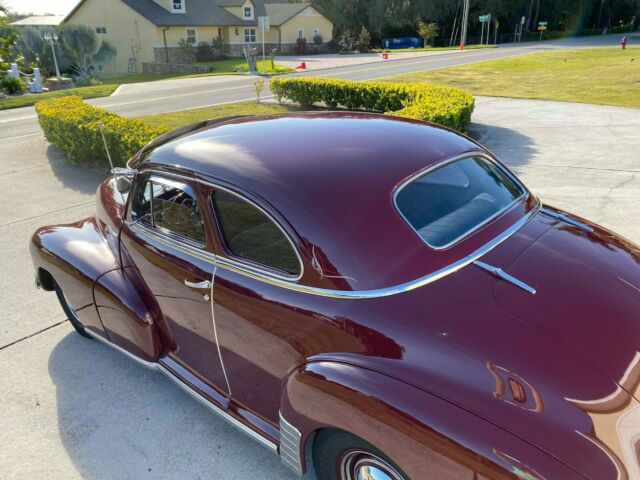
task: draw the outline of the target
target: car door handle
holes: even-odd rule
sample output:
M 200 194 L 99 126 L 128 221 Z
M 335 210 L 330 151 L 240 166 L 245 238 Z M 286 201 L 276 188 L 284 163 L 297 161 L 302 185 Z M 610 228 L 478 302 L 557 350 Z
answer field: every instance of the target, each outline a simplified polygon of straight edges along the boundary
M 184 281 L 185 286 L 192 288 L 199 289 L 207 289 L 207 290 L 211 289 L 212 285 L 210 281 L 194 282 L 190 281 L 186 278 Z

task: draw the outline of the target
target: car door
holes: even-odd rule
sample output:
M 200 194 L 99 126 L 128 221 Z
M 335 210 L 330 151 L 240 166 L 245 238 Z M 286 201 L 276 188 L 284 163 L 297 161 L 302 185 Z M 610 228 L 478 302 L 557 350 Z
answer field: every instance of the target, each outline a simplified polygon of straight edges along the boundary
M 202 201 L 198 192 L 198 184 L 187 178 L 155 173 L 142 173 L 137 175 L 127 219 L 121 233 L 123 260 L 136 266 L 158 305 L 162 321 L 164 353 L 161 363 L 170 368 L 177 374 L 221 403 L 229 394 L 216 340 L 216 333 L 213 321 L 211 299 L 213 278 L 215 274 L 215 261 L 211 245 L 210 226 L 200 207 Z
M 282 380 L 307 349 L 304 341 L 313 337 L 313 329 L 321 322 L 311 316 L 307 308 L 295 308 L 297 301 L 305 296 L 248 276 L 242 272 L 261 272 L 280 279 L 295 281 L 302 273 L 301 261 L 288 236 L 266 212 L 245 198 L 224 190 L 218 189 L 209 194 L 221 245 L 218 254 L 218 267 L 214 283 L 214 311 L 222 355 L 230 385 L 232 401 L 273 423 L 277 423 Z

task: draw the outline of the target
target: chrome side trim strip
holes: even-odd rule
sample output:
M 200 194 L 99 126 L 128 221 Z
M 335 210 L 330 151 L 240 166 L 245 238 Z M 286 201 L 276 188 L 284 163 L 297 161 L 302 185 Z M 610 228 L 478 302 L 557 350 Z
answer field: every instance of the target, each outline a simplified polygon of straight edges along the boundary
M 85 330 L 89 335 L 117 351 L 123 354 L 137 363 L 151 370 L 157 370 L 161 372 L 174 382 L 174 383 L 188 394 L 218 415 L 223 419 L 274 453 L 278 452 L 277 445 L 232 416 L 208 400 L 203 396 L 193 389 L 160 363 L 154 362 L 149 362 L 140 358 L 97 334 L 89 330 Z
M 337 290 L 312 287 L 283 280 L 248 269 L 230 262 L 226 259 L 206 252 L 198 252 L 196 256 L 219 267 L 265 283 L 303 293 L 320 296 L 343 299 L 366 299 L 390 296 L 407 292 L 421 287 L 438 280 L 459 270 L 472 263 L 499 245 L 529 222 L 540 210 L 539 201 L 535 207 L 511 226 L 475 251 L 453 263 L 433 272 L 408 282 L 390 287 L 368 290 Z M 177 250 L 190 254 L 195 254 L 192 247 L 178 244 L 162 236 L 150 232 L 145 228 L 135 228 L 139 226 L 134 224 L 129 227 L 140 234 L 144 235 Z
M 212 411 L 236 428 L 263 446 L 275 453 L 278 451 L 276 444 L 272 442 L 215 405 L 191 388 L 169 370 L 159 363 L 159 370 L 161 371 L 177 385 L 193 398 Z
M 542 208 L 541 212 L 546 215 L 564 222 L 579 228 L 590 233 L 594 231 L 592 227 L 591 227 L 568 216 L 568 215 L 557 212 L 555 212 L 545 208 Z
M 280 443 L 279 452 L 282 463 L 299 475 L 303 475 L 302 462 L 300 451 L 301 451 L 301 432 L 298 430 L 283 417 L 281 412 L 279 415 L 280 425 Z
M 156 370 L 159 368 L 159 364 L 155 362 L 150 362 L 142 359 L 103 337 L 96 333 L 90 330 L 85 328 L 85 332 L 95 339 L 123 354 L 140 365 L 148 369 L 152 370 Z
M 501 268 L 493 266 L 478 260 L 473 263 L 480 268 L 494 275 L 499 278 L 508 282 L 528 292 L 528 293 L 535 294 L 536 290 L 532 287 L 516 278 L 503 271 Z
M 211 315 L 213 324 L 214 336 L 219 357 L 223 373 L 227 387 L 228 391 L 228 395 L 231 396 L 232 394 L 229 381 L 224 363 L 224 360 L 221 352 L 220 343 L 218 339 L 214 308 L 215 297 L 214 296 L 215 278 L 217 267 L 216 265 L 212 274 L 210 295 Z

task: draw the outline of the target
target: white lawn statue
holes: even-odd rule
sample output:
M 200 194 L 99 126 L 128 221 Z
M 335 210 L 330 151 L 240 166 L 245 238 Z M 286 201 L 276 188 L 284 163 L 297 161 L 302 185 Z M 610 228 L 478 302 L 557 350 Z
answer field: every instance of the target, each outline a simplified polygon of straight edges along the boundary
M 43 92 L 43 88 L 41 76 L 39 69 L 40 68 L 34 68 L 33 71 L 33 79 L 29 84 L 29 91 L 32 93 L 41 93 Z
M 9 78 L 20 78 L 20 73 L 18 67 L 16 63 L 11 63 L 11 67 L 8 71 L 7 69 L 7 74 Z

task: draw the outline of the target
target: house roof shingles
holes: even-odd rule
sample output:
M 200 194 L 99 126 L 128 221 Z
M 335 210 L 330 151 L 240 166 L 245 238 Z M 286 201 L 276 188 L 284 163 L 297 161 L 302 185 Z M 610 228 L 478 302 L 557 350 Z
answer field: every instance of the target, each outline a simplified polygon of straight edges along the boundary
M 255 9 L 254 20 L 245 20 L 236 16 L 223 7 L 238 7 L 244 5 L 244 0 L 185 0 L 185 13 L 172 13 L 156 3 L 152 0 L 120 0 L 126 5 L 157 26 L 220 26 L 257 25 L 257 17 L 268 15 L 270 25 L 280 25 L 308 7 L 311 3 L 285 3 L 281 0 L 252 0 Z M 66 22 L 85 1 L 81 1 L 65 18 Z
M 16 26 L 54 26 L 58 25 L 63 21 L 65 17 L 60 15 L 43 15 L 41 16 L 30 16 L 17 21 L 11 23 L 11 25 Z

